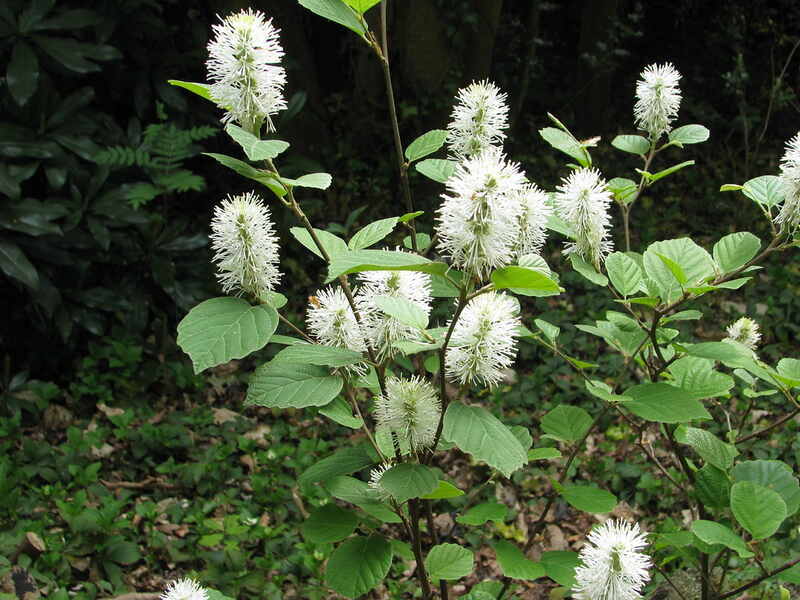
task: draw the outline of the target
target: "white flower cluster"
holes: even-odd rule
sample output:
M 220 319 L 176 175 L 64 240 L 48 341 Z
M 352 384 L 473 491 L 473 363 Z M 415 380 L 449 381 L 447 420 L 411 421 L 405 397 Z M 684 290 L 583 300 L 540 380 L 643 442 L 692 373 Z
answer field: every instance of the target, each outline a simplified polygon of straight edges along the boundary
M 465 88 L 460 89 L 457 95 L 457 102 L 453 109 L 448 130 L 447 144 L 452 155 L 460 159 L 472 157 L 480 153 L 488 147 L 502 144 L 506 136 L 504 131 L 508 126 L 508 113 L 507 96 L 492 83 L 485 80 L 480 82 L 474 82 Z
M 774 221 L 783 228 L 793 230 L 800 226 L 800 131 L 792 139 L 787 142 L 785 152 L 781 160 L 780 184 L 784 199 L 780 210 Z
M 270 218 L 269 210 L 255 193 L 248 193 L 243 195 L 229 197 L 216 207 L 211 225 L 212 233 L 210 237 L 215 254 L 213 260 L 217 263 L 218 271 L 217 276 L 225 293 L 232 292 L 242 292 L 251 294 L 257 298 L 263 299 L 266 293 L 273 290 L 281 275 L 278 268 L 278 239 L 274 232 L 274 226 Z
M 227 112 L 222 122 L 233 121 L 252 133 L 257 134 L 266 119 L 268 131 L 274 129 L 270 116 L 288 107 L 282 93 L 286 79 L 285 70 L 280 64 L 284 54 L 278 36 L 278 31 L 272 24 L 271 19 L 265 20 L 263 13 L 249 9 L 229 16 L 213 27 L 214 38 L 208 44 L 209 58 L 207 64 L 210 97 Z
M 506 294 L 495 292 L 489 292 L 480 295 L 470 301 L 463 310 L 455 326 L 445 358 L 447 375 L 452 380 L 462 383 L 478 383 L 492 387 L 502 380 L 505 371 L 513 362 L 517 351 L 516 342 L 521 324 L 518 302 Z
M 646 536 L 640 532 L 638 524 L 630 524 L 621 520 L 609 521 L 593 530 L 588 536 L 588 543 L 582 548 L 579 556 L 581 563 L 575 571 L 574 599 L 579 600 L 635 600 L 642 598 L 641 590 L 650 578 L 648 571 L 652 564 L 650 558 L 640 550 L 647 546 Z
M 393 465 L 390 463 L 384 463 L 374 468 L 370 472 L 370 480 L 368 485 L 379 501 L 384 502 L 388 501 L 391 497 L 391 495 L 381 484 L 381 480 L 383 476 Z
M 600 265 L 613 249 L 613 242 L 609 236 L 610 221 L 609 210 L 612 200 L 612 194 L 598 171 L 594 169 L 582 168 L 572 172 L 557 188 L 555 205 L 556 213 L 572 227 L 575 235 L 575 241 L 567 244 L 566 253 L 576 253 L 600 270 Z
M 681 75 L 670 62 L 662 65 L 654 64 L 647 66 L 641 74 L 641 78 L 636 85 L 636 94 L 637 100 L 634 107 L 634 116 L 639 129 L 647 132 L 653 139 L 657 139 L 664 133 L 668 133 L 671 128 L 671 123 L 677 115 L 681 101 L 681 92 L 678 85 Z
M 177 581 L 173 581 L 161 595 L 159 600 L 208 600 L 208 592 L 196 582 L 188 578 Z
M 306 323 L 311 334 L 320 344 L 362 352 L 367 350 L 366 336 L 364 329 L 357 319 L 347 297 L 341 288 L 329 287 L 318 291 L 316 295 L 309 298 L 309 305 L 306 317 Z M 361 374 L 366 371 L 365 365 L 358 363 L 347 368 L 353 372 Z
M 505 95 L 492 83 L 483 80 L 459 91 L 447 140 L 451 154 L 459 161 L 454 173 L 446 182 L 447 192 L 442 195 L 442 204 L 437 213 L 436 231 L 440 250 L 449 257 L 453 265 L 470 276 L 484 281 L 493 270 L 508 265 L 521 256 L 540 252 L 546 238 L 546 222 L 552 210 L 547 203 L 547 195 L 534 184 L 528 183 L 518 164 L 507 161 L 501 145 L 505 137 L 508 109 Z
M 733 341 L 741 344 L 751 350 L 755 351 L 761 339 L 761 334 L 759 328 L 759 324 L 755 321 L 747 317 L 741 317 L 729 326 L 726 329 L 728 336 L 724 341 Z
M 426 316 L 430 314 L 432 300 L 430 274 L 408 271 L 370 271 L 359 274 L 361 286 L 356 297 L 359 313 L 364 316 L 363 324 L 368 343 L 375 351 L 379 360 L 392 357 L 398 352 L 393 343 L 400 340 L 421 341 L 421 334 L 417 329 L 381 312 L 375 305 L 374 301 L 376 297 L 387 296 L 407 300 L 422 310 Z
M 376 398 L 375 413 L 377 424 L 396 433 L 400 439 L 407 442 L 413 450 L 418 451 L 429 447 L 433 444 L 441 413 L 441 406 L 438 394 L 432 384 L 422 378 L 414 377 L 408 379 L 393 377 L 387 380 L 385 393 Z

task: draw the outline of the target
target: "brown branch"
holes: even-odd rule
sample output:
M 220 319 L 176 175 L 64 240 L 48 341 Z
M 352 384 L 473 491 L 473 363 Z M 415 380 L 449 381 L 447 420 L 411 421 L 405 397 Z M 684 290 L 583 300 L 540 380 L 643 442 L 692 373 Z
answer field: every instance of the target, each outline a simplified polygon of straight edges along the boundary
M 751 439 L 759 437 L 767 433 L 776 428 L 800 414 L 800 408 L 794 410 L 768 426 L 758 431 L 754 432 L 735 441 L 735 444 L 743 443 Z
M 759 583 L 800 563 L 800 557 L 799 557 L 771 571 L 766 573 L 735 589 L 724 593 L 718 596 L 718 600 L 724 600 L 727 598 L 734 597 Z

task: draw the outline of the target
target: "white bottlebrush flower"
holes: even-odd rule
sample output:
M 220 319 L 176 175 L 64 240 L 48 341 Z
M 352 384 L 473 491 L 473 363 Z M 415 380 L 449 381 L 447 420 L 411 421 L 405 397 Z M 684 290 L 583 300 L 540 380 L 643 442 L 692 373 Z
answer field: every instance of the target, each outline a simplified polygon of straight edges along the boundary
M 344 348 L 358 352 L 363 352 L 367 350 L 366 340 L 363 327 L 359 323 L 345 294 L 341 288 L 329 287 L 318 291 L 316 295 L 309 298 L 309 305 L 306 317 L 306 323 L 311 334 L 320 344 L 340 348 Z M 346 367 L 352 372 L 361 374 L 365 373 L 365 365 L 360 363 Z M 360 317 L 364 317 L 363 313 L 359 311 Z
M 370 476 L 369 487 L 381 502 L 386 502 L 391 498 L 391 494 L 381 485 L 381 480 L 383 476 L 393 465 L 390 463 L 384 463 L 374 468 L 370 472 Z
M 266 119 L 268 130 L 274 130 L 270 116 L 288 107 L 282 93 L 286 79 L 285 70 L 280 64 L 284 53 L 278 37 L 279 32 L 261 12 L 248 9 L 228 16 L 213 27 L 213 39 L 208 43 L 209 58 L 207 62 L 208 77 L 211 83 L 209 89 L 210 97 L 227 112 L 222 122 L 233 121 L 252 133 L 257 134 Z
M 800 131 L 786 144 L 785 152 L 781 160 L 780 184 L 784 199 L 781 208 L 774 221 L 783 228 L 790 229 L 796 229 L 800 224 Z
M 448 129 L 447 143 L 451 154 L 459 158 L 464 158 L 474 156 L 490 146 L 502 144 L 506 136 L 504 131 L 508 126 L 508 114 L 507 95 L 491 82 L 486 80 L 479 82 L 474 82 L 465 88 L 458 90 L 457 102 L 453 109 Z
M 208 600 L 208 596 L 207 591 L 196 582 L 188 578 L 181 580 L 172 582 L 164 592 L 160 596 L 161 600 Z
M 417 451 L 430 447 L 434 441 L 441 413 L 440 399 L 434 386 L 422 378 L 414 377 L 408 379 L 393 377 L 386 380 L 386 390 L 384 394 L 376 398 L 375 415 L 378 426 L 387 428 L 396 433 L 402 443 L 407 442 L 411 448 Z
M 741 317 L 729 326 L 726 329 L 728 336 L 724 341 L 733 341 L 741 344 L 751 350 L 755 351 L 761 339 L 761 334 L 759 330 L 759 326 L 757 322 L 747 317 Z
M 426 315 L 430 314 L 432 300 L 430 274 L 408 271 L 370 271 L 359 274 L 361 287 L 356 298 L 360 312 L 367 314 L 364 324 L 369 343 L 376 352 L 379 360 L 393 356 L 396 352 L 393 343 L 400 340 L 421 341 L 420 331 L 382 312 L 374 305 L 374 299 L 379 296 L 387 296 L 405 299 L 419 307 Z
M 520 320 L 518 314 L 518 304 L 515 299 L 503 293 L 489 292 L 480 295 L 470 301 L 463 310 L 454 328 L 446 354 L 446 373 L 450 379 L 462 383 L 478 383 L 491 387 L 502 381 L 504 370 L 512 365 L 517 353 L 516 339 L 519 335 Z
M 443 202 L 437 214 L 437 231 L 442 252 L 450 257 L 453 265 L 480 279 L 486 279 L 493 270 L 509 264 L 514 260 L 514 248 L 519 240 L 521 207 L 515 194 L 526 182 L 517 164 L 507 162 L 500 148 L 490 147 L 479 155 L 466 160 L 458 166 L 446 183 L 449 194 L 442 194 Z
M 521 207 L 520 224 L 520 235 L 517 247 L 518 256 L 539 253 L 546 240 L 547 221 L 553 209 L 547 202 L 547 194 L 534 184 L 528 184 L 513 193 Z
M 566 253 L 576 253 L 599 269 L 606 256 L 613 250 L 613 243 L 609 236 L 610 219 L 609 208 L 612 201 L 612 195 L 600 173 L 594 169 L 582 168 L 572 172 L 557 188 L 555 203 L 556 213 L 574 229 L 575 241 L 567 244 Z
M 662 134 L 670 131 L 672 122 L 677 115 L 681 101 L 681 92 L 678 85 L 681 75 L 670 62 L 662 65 L 652 64 L 645 68 L 636 84 L 636 94 L 637 100 L 633 110 L 638 129 L 645 131 L 654 139 L 658 139 Z
M 258 298 L 263 298 L 266 292 L 272 291 L 280 278 L 278 249 L 279 245 L 269 210 L 258 196 L 253 192 L 226 198 L 215 208 L 211 226 L 212 232 L 210 237 L 215 254 L 213 259 L 217 264 L 218 271 L 217 276 L 225 293 L 242 291 L 251 294 Z
M 630 524 L 621 520 L 608 520 L 588 534 L 588 542 L 582 549 L 579 556 L 581 563 L 575 570 L 575 583 L 573 590 L 575 600 L 635 600 L 641 598 L 641 590 L 650 578 L 648 571 L 652 564 L 650 557 L 641 551 L 647 546 L 646 536 L 640 532 L 638 524 Z

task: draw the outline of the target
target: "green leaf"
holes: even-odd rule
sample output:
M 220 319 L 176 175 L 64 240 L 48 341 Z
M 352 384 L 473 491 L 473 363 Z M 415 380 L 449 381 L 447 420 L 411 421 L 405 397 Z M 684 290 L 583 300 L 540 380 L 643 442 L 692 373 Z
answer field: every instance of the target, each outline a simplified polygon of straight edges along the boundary
M 336 542 L 346 538 L 354 532 L 358 522 L 356 515 L 351 511 L 342 508 L 334 504 L 326 504 L 314 510 L 302 525 L 301 530 L 305 539 L 313 543 L 327 543 Z
M 564 153 L 578 161 L 582 166 L 586 167 L 590 165 L 591 161 L 588 153 L 573 136 L 559 129 L 549 127 L 539 130 L 539 135 L 554 148 Z
M 540 559 L 540 563 L 544 566 L 547 576 L 563 586 L 570 588 L 574 587 L 575 581 L 574 572 L 580 561 L 577 553 L 568 551 L 550 551 L 543 553 Z
M 242 358 L 265 346 L 277 328 L 278 316 L 276 310 L 265 304 L 253 306 L 241 298 L 221 297 L 205 301 L 193 308 L 179 323 L 177 343 L 191 358 L 195 373 L 199 373 L 207 368 L 228 362 L 234 359 Z
M 697 400 L 725 396 L 734 385 L 734 381 L 730 376 L 713 370 L 713 360 L 690 356 L 685 356 L 672 364 L 669 369 L 670 373 L 675 377 L 675 383 Z
M 695 473 L 695 490 L 698 500 L 707 506 L 716 509 L 726 508 L 729 504 L 729 496 L 730 482 L 726 473 L 709 463 L 707 463 Z
M 593 265 L 590 264 L 580 256 L 574 253 L 569 255 L 569 259 L 574 269 L 586 279 L 592 283 L 599 286 L 604 287 L 608 285 L 608 278 L 596 270 Z
M 319 172 L 321 173 L 313 173 L 304 175 L 296 179 L 292 179 L 281 177 L 280 181 L 286 185 L 298 187 L 305 187 L 323 190 L 327 189 L 331 185 L 332 179 L 331 174 Z
M 582 511 L 592 513 L 604 513 L 611 512 L 617 504 L 617 499 L 614 495 L 607 491 L 591 485 L 566 485 L 560 493 L 570 505 Z
M 348 250 L 347 245 L 344 240 L 333 234 L 324 230 L 314 229 L 315 234 L 330 258 L 332 259 L 338 254 L 346 253 Z M 289 229 L 293 237 L 305 247 L 319 257 L 324 259 L 316 243 L 309 232 L 305 228 L 299 227 L 293 227 Z
M 327 482 L 338 476 L 351 474 L 373 464 L 373 461 L 363 446 L 356 446 L 342 448 L 326 458 L 316 462 L 302 473 L 298 479 L 299 485 L 306 485 L 319 482 Z
M 774 534 L 787 515 L 787 507 L 781 496 L 775 491 L 750 481 L 740 481 L 733 485 L 730 492 L 730 503 L 731 509 L 737 521 L 757 540 L 767 538 Z
M 680 265 L 674 261 L 660 253 L 655 253 L 668 269 L 679 283 L 681 287 L 685 286 L 688 280 Z
M 471 508 L 464 514 L 456 517 L 456 521 L 461 524 L 475 526 L 482 525 L 488 521 L 492 521 L 498 523 L 502 523 L 505 519 L 509 508 L 504 504 L 493 502 L 488 502 L 479 504 Z
M 604 382 L 599 380 L 585 380 L 585 386 L 589 393 L 605 401 L 614 403 L 619 402 L 626 402 L 631 400 L 630 397 L 613 393 L 612 388 Z
M 534 323 L 537 328 L 547 337 L 550 342 L 555 342 L 560 333 L 560 328 L 548 322 L 541 319 L 534 319 Z
M 370 515 L 386 523 L 398 523 L 402 522 L 401 518 L 386 505 L 377 500 L 374 492 L 367 483 L 349 476 L 338 476 L 326 481 L 325 487 L 332 496 L 341 500 L 354 504 Z
M 224 166 L 247 178 L 258 182 L 270 189 L 277 197 L 282 197 L 286 194 L 286 190 L 282 184 L 276 179 L 275 175 L 267 171 L 256 169 L 250 165 L 242 161 L 232 157 L 220 154 L 212 153 L 201 153 L 204 155 L 211 157 Z
M 474 559 L 473 552 L 456 544 L 445 543 L 433 546 L 425 560 L 425 566 L 431 581 L 435 582 L 441 580 L 456 580 L 470 574 L 473 568 Z
M 348 244 L 349 250 L 360 250 L 368 247 L 382 240 L 393 231 L 399 220 L 396 216 L 390 218 L 382 219 L 369 224 L 357 232 L 352 238 Z
M 800 359 L 783 358 L 778 361 L 776 371 L 783 377 L 783 381 L 788 379 L 796 381 L 800 381 Z M 800 384 L 794 383 L 788 385 L 791 387 L 798 387 Z
M 280 361 L 291 363 L 297 363 L 301 365 L 312 365 L 336 367 L 341 367 L 361 362 L 365 359 L 361 353 L 349 349 L 313 344 L 300 344 L 290 346 L 282 350 L 273 358 L 272 363 Z
M 737 232 L 725 236 L 716 243 L 713 248 L 713 257 L 724 273 L 729 273 L 744 265 L 757 254 L 761 246 L 761 242 L 758 237 L 748 232 Z
M 651 145 L 647 139 L 641 136 L 635 135 L 618 135 L 612 140 L 611 145 L 616 148 L 622 151 L 638 155 L 645 155 L 650 151 Z
M 382 0 L 344 0 L 348 5 L 363 15 L 369 9 L 380 2 Z
M 534 580 L 545 576 L 545 570 L 543 566 L 526 558 L 522 551 L 514 544 L 505 540 L 500 540 L 494 544 L 494 548 L 499 565 L 503 574 L 507 577 L 524 580 Z
M 736 552 L 740 557 L 744 559 L 752 557 L 753 553 L 749 551 L 744 541 L 728 527 L 722 524 L 706 520 L 697 520 L 692 523 L 691 528 L 692 533 L 702 540 L 705 544 L 715 545 L 717 544 L 725 546 Z
M 207 100 L 212 101 L 209 90 L 210 86 L 208 84 L 183 81 L 171 79 L 166 81 L 171 85 L 183 88 Z
M 444 183 L 454 174 L 457 163 L 454 161 L 443 159 L 426 159 L 419 162 L 415 163 L 414 168 L 420 173 L 428 178 L 440 183 Z
M 559 458 L 562 456 L 561 452 L 555 448 L 535 448 L 528 451 L 528 461 L 543 460 Z
M 459 403 L 451 403 L 445 412 L 443 434 L 445 439 L 457 445 L 459 449 L 490 465 L 507 477 L 527 463 L 527 453 L 518 440 L 508 428 L 484 408 L 475 406 L 469 406 Z
M 410 221 L 424 214 L 424 211 L 417 211 L 403 214 L 397 219 L 401 223 L 405 223 Z
M 258 368 L 250 378 L 245 404 L 276 408 L 303 408 L 311 406 L 325 406 L 341 392 L 343 381 L 340 376 L 330 374 L 326 369 L 321 367 L 300 365 L 283 361 L 271 361 Z
M 418 329 L 425 329 L 428 324 L 428 314 L 417 304 L 399 296 L 377 296 L 372 299 L 375 306 L 380 310 L 391 317 L 402 323 Z
M 386 489 L 399 504 L 411 499 L 430 494 L 438 488 L 438 480 L 435 474 L 430 468 L 420 464 L 402 463 L 394 466 L 384 473 L 380 480 L 381 486 Z
M 39 276 L 36 269 L 16 244 L 2 240 L 0 240 L 0 269 L 8 276 L 21 282 L 34 291 L 38 289 L 39 285 Z
M 733 191 L 738 191 L 743 189 L 743 185 L 733 184 L 724 184 L 722 185 L 721 185 L 719 190 L 720 192 Z
M 386 576 L 391 565 L 393 554 L 392 547 L 389 541 L 376 533 L 368 537 L 362 536 L 355 536 L 345 541 L 337 547 L 328 561 L 325 576 L 325 583 L 336 592 L 348 598 L 356 598 L 367 593 L 382 581 Z M 310 0 L 301 0 L 301 2 L 310 2 Z
M 613 178 L 608 182 L 607 187 L 614 195 L 616 200 L 628 204 L 636 198 L 636 194 L 638 187 L 638 183 L 626 178 Z
M 439 480 L 437 488 L 433 492 L 421 496 L 421 498 L 430 500 L 443 499 L 447 499 L 457 497 L 464 495 L 464 492 L 447 481 Z
M 241 146 L 249 160 L 255 162 L 275 158 L 289 147 L 289 143 L 279 140 L 261 140 L 251 133 L 234 124 L 228 124 L 225 129 L 232 139 Z
M 766 175 L 751 179 L 744 183 L 742 188 L 742 192 L 745 196 L 758 203 L 766 207 L 771 207 L 781 203 L 784 198 L 781 185 L 781 181 L 778 176 L 770 175 Z
M 706 127 L 698 124 L 688 124 L 672 130 L 669 134 L 669 139 L 670 143 L 677 145 L 681 147 L 686 144 L 694 144 L 703 142 L 709 139 L 710 133 Z
M 399 251 L 377 250 L 360 250 L 356 251 L 343 252 L 333 256 L 328 272 L 328 282 L 342 275 L 365 271 L 415 271 L 443 275 L 448 269 L 446 264 L 439 262 L 434 262 L 424 257 L 415 254 Z
M 561 290 L 557 283 L 545 274 L 538 270 L 513 265 L 496 270 L 492 273 L 491 280 L 497 290 L 510 289 L 514 292 L 523 295 L 549 296 L 559 294 Z
M 688 238 L 681 238 L 656 242 L 648 247 L 643 256 L 644 271 L 656 286 L 663 301 L 671 302 L 679 298 L 683 292 L 681 285 L 675 275 L 665 263 L 664 258 L 668 259 L 680 267 L 684 279 L 689 286 L 704 282 L 706 279 L 715 275 L 715 267 L 713 259 L 705 250 Z
M 341 425 L 353 429 L 360 429 L 363 424 L 363 420 L 359 417 L 353 415 L 352 409 L 345 399 L 339 396 L 326 406 L 320 408 L 319 413 L 327 417 Z
M 638 292 L 643 277 L 642 270 L 634 259 L 627 255 L 621 252 L 614 252 L 606 258 L 605 266 L 608 276 L 616 290 L 625 297 L 630 296 Z
M 135 543 L 128 541 L 118 541 L 107 547 L 105 551 L 105 558 L 118 564 L 129 565 L 141 559 L 141 555 L 139 551 L 138 547 Z
M 39 64 L 36 54 L 28 43 L 20 39 L 14 46 L 6 74 L 6 83 L 11 94 L 19 106 L 25 105 L 37 89 L 39 76 Z
M 650 183 L 652 183 L 673 173 L 688 166 L 691 166 L 695 164 L 695 160 L 690 160 L 678 164 L 653 174 L 638 169 L 636 170 L 644 175 Z
M 443 145 L 448 135 L 448 130 L 432 130 L 415 139 L 405 150 L 405 157 L 409 162 L 417 160 L 433 153 L 440 149 Z
M 550 411 L 542 418 L 541 425 L 542 429 L 546 434 L 546 436 L 560 441 L 571 442 L 581 439 L 592 424 L 592 419 L 588 412 L 582 408 L 575 406 L 560 404 Z
M 739 453 L 735 446 L 723 442 L 713 434 L 702 429 L 682 425 L 678 427 L 675 433 L 675 437 L 678 442 L 684 444 L 691 446 L 705 461 L 724 471 L 729 470 L 733 464 L 733 460 Z
M 634 400 L 627 402 L 624 406 L 634 414 L 646 420 L 665 423 L 683 423 L 698 419 L 711 419 L 710 415 L 701 403 L 684 390 L 666 383 L 659 382 L 657 383 L 648 383 L 636 385 L 626 390 L 624 395 L 632 397 Z
M 781 496 L 787 506 L 787 517 L 795 514 L 800 507 L 800 485 L 790 466 L 779 460 L 752 460 L 738 463 L 731 471 L 735 481 L 750 481 L 776 492 Z
M 363 38 L 366 33 L 365 26 L 360 22 L 354 11 L 340 0 L 298 0 L 301 5 L 316 14 L 341 25 L 351 30 Z

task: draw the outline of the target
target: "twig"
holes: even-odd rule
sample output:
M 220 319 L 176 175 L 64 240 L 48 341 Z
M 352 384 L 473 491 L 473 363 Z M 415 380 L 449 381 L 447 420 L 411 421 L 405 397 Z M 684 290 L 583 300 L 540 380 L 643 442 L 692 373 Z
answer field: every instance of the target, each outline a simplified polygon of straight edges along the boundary
M 800 557 L 799 557 L 771 571 L 766 573 L 735 589 L 724 593 L 718 596 L 718 600 L 724 600 L 736 596 L 741 593 L 763 581 L 800 563 Z
M 739 444 L 747 441 L 751 439 L 759 437 L 767 433 L 776 428 L 800 414 L 800 409 L 796 409 L 789 413 L 768 426 L 758 431 L 754 432 L 735 441 L 735 444 Z
M 121 481 L 109 481 L 101 479 L 100 482 L 106 487 L 110 489 L 134 489 L 132 490 L 143 489 L 153 487 L 159 487 L 167 489 L 173 489 L 179 486 L 165 482 L 163 479 L 150 476 L 139 482 Z

